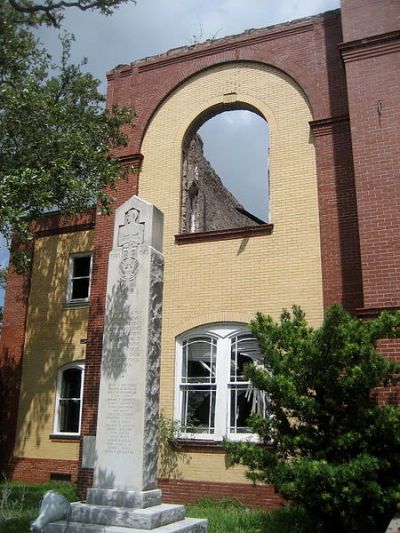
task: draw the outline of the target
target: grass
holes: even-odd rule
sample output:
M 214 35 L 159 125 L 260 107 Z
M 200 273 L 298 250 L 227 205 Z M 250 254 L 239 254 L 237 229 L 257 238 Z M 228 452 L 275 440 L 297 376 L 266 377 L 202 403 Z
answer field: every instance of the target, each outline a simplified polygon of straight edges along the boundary
M 187 516 L 201 518 L 207 518 L 209 521 L 209 533 L 312 533 L 316 533 L 315 523 L 300 509 L 292 507 L 286 507 L 271 511 L 265 511 L 254 509 L 249 509 L 240 503 L 230 500 L 212 500 L 204 499 L 194 504 L 186 505 Z
M 0 484 L 0 533 L 21 533 L 29 531 L 30 522 L 36 518 L 38 514 L 39 506 L 45 492 L 49 490 L 54 490 L 61 493 L 70 501 L 77 501 L 76 486 L 70 483 L 55 482 L 44 484 L 34 484 L 30 485 L 17 482 L 4 482 Z
M 315 525 L 300 509 L 288 507 L 266 512 L 261 510 L 249 509 L 240 503 L 230 500 L 214 500 L 204 499 L 196 503 L 187 505 L 187 516 L 209 519 L 209 533 L 315 533 Z M 60 492 L 70 501 L 77 501 L 76 486 L 69 483 L 26 484 L 15 482 L 0 483 L 0 533 L 20 533 L 29 531 L 30 522 L 36 518 L 41 500 L 46 491 L 53 490 Z

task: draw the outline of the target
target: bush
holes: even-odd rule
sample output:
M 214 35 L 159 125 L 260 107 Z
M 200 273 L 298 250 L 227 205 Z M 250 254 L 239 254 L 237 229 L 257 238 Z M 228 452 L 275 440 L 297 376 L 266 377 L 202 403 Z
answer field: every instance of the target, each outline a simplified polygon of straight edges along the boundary
M 376 352 L 375 345 L 378 339 L 399 337 L 400 313 L 390 314 L 384 313 L 374 321 L 366 322 L 353 318 L 337 305 L 333 305 L 327 312 L 325 320 L 319 329 L 310 328 L 301 309 L 294 305 L 292 315 L 284 310 L 278 323 L 259 313 L 251 326 L 264 355 L 265 369 L 248 366 L 246 372 L 255 387 L 266 392 L 269 399 L 269 416 L 264 419 L 255 414 L 251 416 L 250 425 L 260 437 L 261 444 L 241 443 L 227 443 L 226 448 L 231 452 L 233 461 L 247 466 L 249 479 L 274 484 L 284 497 L 305 509 L 325 531 L 378 531 L 388 523 L 400 497 L 400 413 L 398 407 L 387 405 L 379 407 L 371 401 L 371 388 L 393 384 L 400 367 Z

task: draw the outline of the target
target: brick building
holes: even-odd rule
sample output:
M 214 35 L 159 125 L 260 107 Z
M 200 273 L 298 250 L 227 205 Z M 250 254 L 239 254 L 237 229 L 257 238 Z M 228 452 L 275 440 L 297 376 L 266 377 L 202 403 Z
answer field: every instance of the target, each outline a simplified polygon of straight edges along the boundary
M 400 164 L 400 9 L 398 0 L 342 0 L 341 10 L 180 49 L 120 67 L 108 73 L 108 104 L 132 107 L 138 115 L 128 146 L 118 153 L 122 164 L 141 168 L 118 184 L 116 207 L 136 193 L 165 213 L 164 240 L 165 267 L 161 373 L 161 407 L 166 418 L 177 420 L 181 426 L 182 452 L 168 471 L 160 467 L 160 484 L 166 500 L 185 501 L 203 496 L 238 496 L 250 503 L 274 506 L 281 500 L 271 487 L 253 488 L 245 479 L 241 467 L 229 468 L 221 443 L 222 437 L 247 438 L 245 423 L 246 404 L 243 382 L 229 374 L 229 361 L 240 364 L 256 352 L 245 326 L 258 310 L 277 317 L 282 309 L 296 303 L 303 307 L 311 324 L 319 325 L 325 306 L 338 301 L 358 317 L 375 317 L 382 309 L 400 309 L 400 194 L 398 185 Z M 71 219 L 52 214 L 34 223 L 33 270 L 22 277 L 10 269 L 1 342 L 0 463 L 9 478 L 43 482 L 51 478 L 79 480 L 82 490 L 91 483 L 92 470 L 80 464 L 84 438 L 95 435 L 107 270 L 114 220 L 93 210 Z M 250 222 L 245 212 L 230 223 L 201 225 L 198 214 L 207 212 L 214 221 L 218 210 L 208 199 L 215 189 L 198 184 L 188 155 L 195 131 L 212 116 L 233 109 L 248 109 L 263 117 L 269 125 L 270 222 Z M 390 357 L 400 359 L 400 341 L 384 341 L 380 347 Z M 398 389 L 382 390 L 382 400 L 398 402 Z M 209 364 L 213 357 L 217 362 L 213 373 Z

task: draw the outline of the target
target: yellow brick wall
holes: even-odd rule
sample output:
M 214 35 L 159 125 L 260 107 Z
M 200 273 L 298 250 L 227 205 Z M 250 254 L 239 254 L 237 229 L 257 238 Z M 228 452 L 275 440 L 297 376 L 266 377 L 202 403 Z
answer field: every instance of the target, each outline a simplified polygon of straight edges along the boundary
M 87 307 L 73 308 L 65 308 L 69 258 L 72 253 L 92 251 L 93 230 L 38 238 L 35 244 L 30 296 L 28 310 L 22 376 L 15 455 L 21 457 L 78 460 L 79 448 L 78 442 L 52 442 L 49 437 L 53 430 L 55 392 L 58 368 L 74 360 L 81 360 L 85 358 L 85 345 L 79 342 L 87 337 Z
M 178 452 L 177 457 L 172 459 L 165 458 L 166 466 L 159 459 L 158 470 L 158 474 L 160 478 L 180 479 L 191 480 L 201 480 L 215 482 L 219 482 L 234 483 L 246 481 L 244 477 L 245 467 L 238 465 L 233 466 L 230 462 L 229 456 L 221 453 L 204 452 L 200 453 L 183 453 Z
M 165 266 L 162 349 L 161 406 L 166 417 L 172 417 L 174 404 L 175 340 L 176 336 L 198 325 L 221 321 L 248 322 L 259 310 L 277 317 L 282 309 L 299 303 L 306 312 L 310 324 L 318 325 L 323 314 L 320 244 L 315 154 L 308 123 L 312 118 L 305 96 L 291 78 L 271 67 L 241 63 L 212 67 L 187 81 L 168 97 L 155 114 L 145 136 L 142 147 L 144 158 L 139 187 L 139 195 L 157 206 L 164 214 L 164 244 Z M 225 93 L 237 93 L 237 101 L 255 107 L 268 120 L 270 135 L 270 220 L 274 225 L 273 234 L 248 239 L 176 245 L 174 235 L 180 232 L 181 156 L 182 141 L 190 125 L 211 107 L 223 104 Z M 220 480 L 243 481 L 243 476 L 225 468 L 224 457 L 192 453 L 192 461 L 183 467 L 183 476 L 189 479 L 209 479 L 211 469 Z

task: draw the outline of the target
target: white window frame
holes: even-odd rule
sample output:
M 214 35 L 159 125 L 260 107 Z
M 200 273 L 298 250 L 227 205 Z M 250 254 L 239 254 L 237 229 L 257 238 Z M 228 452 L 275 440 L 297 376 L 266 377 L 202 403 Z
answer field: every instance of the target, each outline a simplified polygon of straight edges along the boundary
M 178 430 L 178 437 L 188 439 L 220 441 L 225 438 L 232 441 L 259 441 L 257 435 L 250 433 L 230 433 L 230 392 L 232 388 L 230 378 L 231 352 L 231 340 L 238 335 L 245 334 L 252 335 L 246 325 L 238 323 L 219 323 L 198 327 L 177 337 L 176 342 L 175 388 L 174 419 L 178 428 L 182 425 L 182 412 L 184 399 L 182 378 L 184 341 L 198 337 L 206 336 L 217 340 L 216 371 L 216 389 L 214 433 L 190 433 Z M 243 382 L 246 386 L 248 382 Z
M 93 254 L 90 252 L 81 252 L 69 255 L 68 279 L 67 284 L 67 295 L 66 300 L 68 304 L 85 303 L 89 301 L 91 288 L 92 271 L 93 263 Z M 89 276 L 84 276 L 84 278 L 88 278 L 88 296 L 84 298 L 72 298 L 73 282 L 76 279 L 83 279 L 78 277 L 74 278 L 73 276 L 74 268 L 74 263 L 75 259 L 82 258 L 84 257 L 89 257 L 90 259 Z
M 82 411 L 83 403 L 83 394 L 84 378 L 85 364 L 82 362 L 73 362 L 67 364 L 63 366 L 58 369 L 56 391 L 55 404 L 54 423 L 53 432 L 55 435 L 70 436 L 79 436 L 81 432 Z M 60 430 L 60 426 L 61 394 L 63 377 L 63 373 L 70 369 L 79 369 L 81 372 L 81 380 L 80 397 L 75 399 L 80 401 L 79 420 L 79 425 L 78 432 L 64 432 Z

